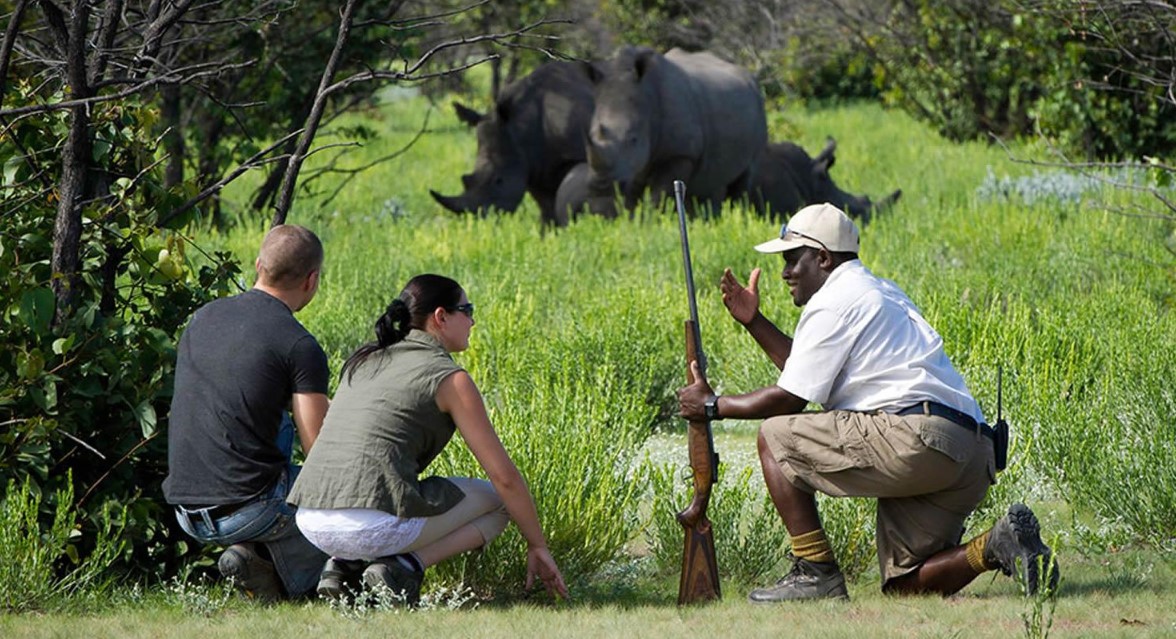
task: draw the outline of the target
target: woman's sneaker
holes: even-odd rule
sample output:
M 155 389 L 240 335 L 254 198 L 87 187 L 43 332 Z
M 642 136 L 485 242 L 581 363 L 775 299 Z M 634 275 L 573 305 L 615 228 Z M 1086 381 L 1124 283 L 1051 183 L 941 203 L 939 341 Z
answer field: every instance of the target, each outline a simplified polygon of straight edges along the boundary
M 331 557 L 324 565 L 316 590 L 319 596 L 329 600 L 338 601 L 361 591 L 361 574 L 367 564 L 361 560 L 344 560 Z
M 983 554 L 983 559 L 987 565 L 997 568 L 1006 575 L 1021 579 L 1028 595 L 1037 594 L 1042 572 L 1048 576 L 1048 588 L 1051 593 L 1056 589 L 1061 574 L 1051 549 L 1041 541 L 1039 523 L 1033 512 L 1024 504 L 1014 503 L 1005 515 L 992 527 Z
M 232 581 L 248 598 L 263 602 L 273 602 L 284 598 L 284 593 L 280 579 L 276 572 L 273 563 L 260 557 L 254 549 L 253 544 L 241 543 L 229 546 L 218 558 L 218 569 L 223 577 Z
M 419 602 L 424 573 L 412 570 L 403 565 L 396 556 L 379 558 L 367 566 L 362 575 L 363 584 L 371 590 L 386 589 L 409 605 L 414 606 Z

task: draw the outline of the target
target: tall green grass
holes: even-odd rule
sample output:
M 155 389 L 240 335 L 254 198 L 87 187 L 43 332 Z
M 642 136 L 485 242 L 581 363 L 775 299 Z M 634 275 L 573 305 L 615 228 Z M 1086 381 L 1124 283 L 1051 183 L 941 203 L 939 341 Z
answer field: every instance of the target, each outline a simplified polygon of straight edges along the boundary
M 43 498 L 34 484 L 26 479 L 23 483 L 9 482 L 0 503 L 0 613 L 55 610 L 64 607 L 71 597 L 86 592 L 100 592 L 108 589 L 112 577 L 105 572 L 123 550 L 123 543 L 118 540 L 117 529 L 126 516 L 125 507 L 103 513 L 94 549 L 81 559 L 76 544 L 79 536 L 71 482 L 56 494 L 52 523 L 45 527 L 38 521 Z
M 951 145 L 903 115 L 860 105 L 783 116 L 796 141 L 815 153 L 830 134 L 839 140 L 834 178 L 844 189 L 879 196 L 901 186 L 905 195 L 896 207 L 863 230 L 862 258 L 876 273 L 899 282 L 934 325 L 990 420 L 996 419 L 997 368 L 1003 368 L 1003 414 L 1013 424 L 1011 463 L 969 525 L 981 531 L 1014 500 L 1061 501 L 1100 538 L 1125 538 L 1164 546 L 1176 537 L 1176 418 L 1172 260 L 1162 247 L 1172 225 L 1108 212 L 1129 195 L 1111 191 L 1086 193 L 1078 203 L 1045 198 L 1030 204 L 1015 197 L 982 196 L 978 188 L 988 176 L 1028 176 L 1032 167 L 1012 162 L 1001 149 L 980 144 Z M 638 451 L 654 431 L 681 434 L 673 391 L 684 379 L 682 322 L 687 314 L 676 222 L 652 211 L 610 222 L 588 217 L 559 232 L 540 233 L 536 206 L 527 198 L 518 213 L 484 218 L 454 216 L 432 203 L 427 188 L 454 193 L 473 164 L 474 136 L 446 110 L 430 114 L 429 131 L 410 151 L 351 181 L 328 205 L 310 196 L 299 199 L 289 221 L 309 226 L 324 238 L 327 258 L 319 297 L 299 316 L 329 352 L 334 371 L 351 350 L 370 337 L 373 322 L 411 274 L 444 273 L 459 279 L 479 309 L 469 351 L 457 356 L 485 392 L 493 421 L 535 493 L 558 560 L 573 579 L 588 580 L 642 530 L 663 529 L 661 544 L 673 539 L 666 513 L 685 505 L 678 488 L 667 484 L 686 467 L 685 452 L 667 468 L 641 466 Z M 789 333 L 799 315 L 779 279 L 780 261 L 750 248 L 777 233 L 776 225 L 734 207 L 715 220 L 690 223 L 703 340 L 710 359 L 710 381 L 719 392 L 745 392 L 774 382 L 778 372 L 724 311 L 715 284 L 727 266 L 745 280 L 752 268 L 762 268 L 761 299 L 765 314 Z M 728 514 L 759 513 L 763 499 L 733 466 L 723 471 L 732 485 L 716 491 L 714 508 L 735 549 L 784 548 L 782 529 Z M 387 154 L 410 139 L 430 106 L 410 96 L 358 117 L 384 134 L 347 161 L 357 165 Z M 870 565 L 872 513 L 869 503 L 825 500 L 821 511 L 844 563 Z M 498 588 L 522 579 L 522 541 L 512 532 L 473 561 L 442 568 L 436 576 Z M 265 223 L 245 219 L 227 235 L 196 231 L 198 244 L 231 248 L 250 263 Z M 470 455 L 453 445 L 433 471 L 477 475 Z M 756 423 L 722 422 L 715 428 L 744 435 L 750 448 Z M 749 578 L 757 569 L 729 560 L 733 572 Z M 228 200 L 244 201 L 246 183 L 227 191 Z M 757 562 L 772 564 L 776 556 L 766 551 Z M 1024 144 L 1016 151 L 1031 156 L 1037 151 Z

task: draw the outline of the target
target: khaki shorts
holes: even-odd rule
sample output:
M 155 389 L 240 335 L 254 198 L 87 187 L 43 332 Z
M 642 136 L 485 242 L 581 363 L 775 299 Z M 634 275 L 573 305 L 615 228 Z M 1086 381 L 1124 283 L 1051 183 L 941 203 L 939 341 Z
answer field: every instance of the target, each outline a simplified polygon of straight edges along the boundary
M 960 544 L 966 519 L 987 493 L 988 486 L 996 481 L 992 440 L 938 416 L 832 411 L 781 416 L 764 421 L 761 433 L 788 481 L 807 493 L 821 492 L 836 497 L 877 497 L 877 551 L 883 583 L 910 572 L 935 553 Z

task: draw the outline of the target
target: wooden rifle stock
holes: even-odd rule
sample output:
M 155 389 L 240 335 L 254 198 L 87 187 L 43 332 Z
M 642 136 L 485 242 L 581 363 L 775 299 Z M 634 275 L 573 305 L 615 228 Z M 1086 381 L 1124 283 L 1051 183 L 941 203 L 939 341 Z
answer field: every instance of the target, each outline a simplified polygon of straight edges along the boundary
M 717 480 L 718 456 L 715 451 L 710 421 L 689 421 L 687 435 L 687 445 L 693 480 L 693 497 L 691 503 L 676 516 L 686 531 L 678 601 L 679 605 L 720 598 L 721 594 L 712 526 L 707 516 L 712 486 Z M 685 187 L 683 182 L 675 180 L 673 185 L 675 194 L 689 303 L 690 317 L 685 323 L 687 378 L 688 386 L 696 381 L 690 367 L 691 362 L 697 362 L 701 373 L 705 375 L 706 359 L 702 348 L 686 224 L 684 204 Z
M 687 436 L 688 453 L 693 477 L 693 497 L 686 509 L 677 514 L 677 518 L 685 530 L 685 539 L 678 600 L 679 605 L 721 598 L 721 594 L 712 526 L 707 516 L 712 486 L 717 478 L 718 457 L 715 452 L 710 422 L 704 421 L 689 421 Z M 692 320 L 686 320 L 687 383 L 691 384 L 695 381 L 689 366 L 690 361 L 698 361 L 697 330 Z

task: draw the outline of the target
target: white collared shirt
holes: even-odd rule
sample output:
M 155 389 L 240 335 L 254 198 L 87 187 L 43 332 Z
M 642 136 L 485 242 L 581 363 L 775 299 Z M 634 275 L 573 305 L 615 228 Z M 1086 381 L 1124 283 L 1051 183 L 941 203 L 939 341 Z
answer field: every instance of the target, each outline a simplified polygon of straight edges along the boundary
M 923 401 L 934 401 L 956 409 L 982 422 L 983 415 L 962 378 L 947 358 L 940 335 L 927 323 L 913 303 L 893 282 L 873 275 L 858 259 L 837 267 L 804 307 L 798 322 L 790 355 L 776 384 L 794 395 L 823 406 L 825 410 L 881 411 L 894 412 Z

